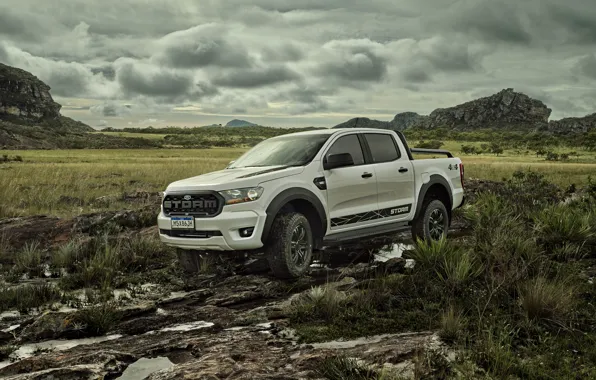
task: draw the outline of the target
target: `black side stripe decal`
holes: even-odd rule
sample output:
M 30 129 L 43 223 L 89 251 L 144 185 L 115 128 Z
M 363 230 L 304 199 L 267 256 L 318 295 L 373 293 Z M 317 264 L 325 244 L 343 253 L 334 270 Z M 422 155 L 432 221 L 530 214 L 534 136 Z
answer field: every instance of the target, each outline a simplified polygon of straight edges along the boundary
M 330 219 L 331 227 L 341 226 L 361 222 L 368 221 L 390 217 L 410 213 L 412 206 L 412 204 L 405 205 L 378 210 L 334 218 Z

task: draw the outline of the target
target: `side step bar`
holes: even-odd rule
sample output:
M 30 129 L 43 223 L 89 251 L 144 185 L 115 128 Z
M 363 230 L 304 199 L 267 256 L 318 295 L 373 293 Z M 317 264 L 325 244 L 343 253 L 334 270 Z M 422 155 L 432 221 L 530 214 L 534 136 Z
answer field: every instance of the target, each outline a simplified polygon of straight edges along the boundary
M 410 225 L 407 221 L 402 223 L 396 223 L 380 226 L 369 227 L 358 230 L 343 232 L 326 236 L 323 240 L 323 246 L 335 246 L 362 239 L 382 235 L 394 234 L 407 231 L 410 229 Z

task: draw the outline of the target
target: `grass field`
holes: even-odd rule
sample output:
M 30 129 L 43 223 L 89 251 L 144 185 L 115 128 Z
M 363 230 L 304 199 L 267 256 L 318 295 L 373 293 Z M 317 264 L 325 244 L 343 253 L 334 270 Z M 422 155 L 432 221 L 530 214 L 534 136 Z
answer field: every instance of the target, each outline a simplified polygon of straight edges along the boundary
M 166 135 L 164 134 L 155 134 L 143 133 L 121 132 L 103 132 L 99 131 L 97 132 L 90 132 L 93 134 L 102 134 L 110 136 L 123 137 L 144 138 L 152 140 L 163 140 Z
M 100 206 L 94 200 L 107 196 L 116 199 L 123 194 L 138 191 L 162 191 L 170 182 L 223 168 L 247 149 L 243 148 L 214 148 L 210 149 L 156 149 L 138 150 L 134 149 L 112 150 L 42 150 L 12 151 L 6 150 L 1 153 L 11 157 L 20 155 L 24 162 L 12 162 L 0 164 L 0 217 L 23 215 L 44 214 L 65 216 L 103 209 L 118 209 L 124 207 L 117 200 Z M 465 163 L 466 177 L 499 180 L 510 175 L 517 169 L 528 169 L 545 174 L 547 179 L 562 186 L 585 184 L 589 175 L 596 174 L 596 152 L 578 151 L 579 156 L 564 162 L 549 162 L 536 155 L 507 151 L 497 157 L 493 154 L 471 155 L 462 155 L 460 149 L 462 142 L 449 141 L 443 148 L 450 150 Z

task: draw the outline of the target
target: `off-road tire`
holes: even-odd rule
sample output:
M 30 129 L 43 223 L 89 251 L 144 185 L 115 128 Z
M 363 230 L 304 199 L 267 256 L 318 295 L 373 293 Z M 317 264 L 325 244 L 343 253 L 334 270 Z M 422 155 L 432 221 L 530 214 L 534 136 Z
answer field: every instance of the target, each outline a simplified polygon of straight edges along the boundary
M 440 212 L 443 217 L 443 227 L 444 231 L 443 236 L 446 237 L 449 225 L 449 214 L 443 202 L 437 199 L 428 198 L 424 200 L 421 212 L 417 219 L 414 220 L 412 227 L 412 237 L 415 242 L 418 238 L 425 241 L 439 240 L 431 236 L 431 230 L 430 226 L 431 216 L 433 213 Z
M 313 255 L 313 235 L 309 221 L 303 214 L 292 212 L 277 215 L 273 223 L 265 249 L 266 256 L 271 270 L 276 277 L 287 279 L 302 277 L 309 270 Z M 305 256 L 301 263 L 297 263 L 293 260 L 292 249 L 292 237 L 295 231 L 299 227 L 304 228 L 306 240 Z

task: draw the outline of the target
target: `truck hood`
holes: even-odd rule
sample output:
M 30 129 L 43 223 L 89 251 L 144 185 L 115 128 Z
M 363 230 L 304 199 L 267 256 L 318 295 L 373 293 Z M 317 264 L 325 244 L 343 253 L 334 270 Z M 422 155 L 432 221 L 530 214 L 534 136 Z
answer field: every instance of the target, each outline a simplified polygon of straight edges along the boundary
M 257 186 L 260 182 L 268 181 L 298 174 L 304 170 L 304 167 L 291 167 L 279 165 L 274 166 L 256 167 L 246 167 L 220 170 L 181 180 L 172 183 L 166 188 L 166 193 L 175 192 L 206 190 L 218 191 L 239 188 Z

